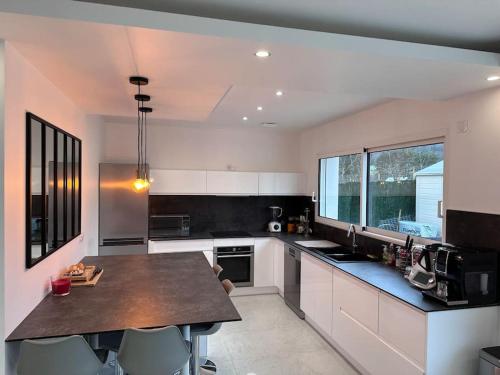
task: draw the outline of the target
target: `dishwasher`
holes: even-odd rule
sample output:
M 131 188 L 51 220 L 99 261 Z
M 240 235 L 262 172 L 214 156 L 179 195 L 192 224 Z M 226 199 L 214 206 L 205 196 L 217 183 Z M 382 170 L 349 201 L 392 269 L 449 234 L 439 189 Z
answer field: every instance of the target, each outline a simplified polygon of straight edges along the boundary
M 284 258 L 284 296 L 285 302 L 301 319 L 305 319 L 305 314 L 300 308 L 300 291 L 301 269 L 301 251 L 293 246 L 287 245 Z

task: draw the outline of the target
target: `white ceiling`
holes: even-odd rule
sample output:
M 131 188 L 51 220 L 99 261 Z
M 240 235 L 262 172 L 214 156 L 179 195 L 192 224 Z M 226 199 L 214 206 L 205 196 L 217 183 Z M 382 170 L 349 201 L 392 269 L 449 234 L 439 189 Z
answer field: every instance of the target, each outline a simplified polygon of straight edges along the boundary
M 374 1 L 336 0 L 209 0 L 82 0 L 93 2 L 216 18 L 303 29 L 421 43 L 500 52 L 500 0 L 378 0 Z
M 277 28 L 271 29 L 255 25 L 228 23 L 181 16 L 174 18 L 131 9 L 125 12 L 110 11 L 111 17 L 120 14 L 146 25 L 157 25 L 157 29 L 123 25 L 31 16 L 0 12 L 0 37 L 8 40 L 47 77 L 86 112 L 103 116 L 109 120 L 134 121 L 135 107 L 133 96 L 135 89 L 128 82 L 128 77 L 134 74 L 147 75 L 151 83 L 144 91 L 152 96 L 153 122 L 202 126 L 258 127 L 261 122 L 277 122 L 281 129 L 296 129 L 315 125 L 394 98 L 407 98 L 427 100 L 439 100 L 494 86 L 498 83 L 486 82 L 485 76 L 500 73 L 498 54 L 381 41 L 375 39 L 344 37 L 328 34 Z M 109 7 L 86 4 L 76 10 L 79 14 L 106 15 Z M 258 48 L 267 48 L 273 53 L 269 59 L 259 60 L 253 54 Z M 286 94 L 279 98 L 273 93 L 281 88 Z M 263 106 L 264 111 L 258 112 L 256 106 Z M 242 116 L 248 116 L 249 121 L 242 121 Z

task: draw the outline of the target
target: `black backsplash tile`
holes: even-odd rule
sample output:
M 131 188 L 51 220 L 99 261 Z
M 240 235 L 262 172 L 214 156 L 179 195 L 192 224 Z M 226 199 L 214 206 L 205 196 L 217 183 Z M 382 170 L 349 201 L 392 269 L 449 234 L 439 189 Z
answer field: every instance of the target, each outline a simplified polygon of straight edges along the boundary
M 182 196 L 160 195 L 150 195 L 149 200 L 149 206 L 150 214 L 188 214 L 191 218 L 191 233 L 199 232 L 233 230 L 256 231 L 262 231 L 267 229 L 267 224 L 271 219 L 270 206 L 278 206 L 283 208 L 283 215 L 281 219 L 286 221 L 289 216 L 297 216 L 303 213 L 305 208 L 309 207 L 313 213 L 311 197 L 299 196 L 252 196 L 236 197 L 214 196 Z
M 472 212 L 453 210 L 446 210 L 446 242 L 457 246 L 472 247 L 495 249 L 500 250 L 500 215 L 494 214 Z

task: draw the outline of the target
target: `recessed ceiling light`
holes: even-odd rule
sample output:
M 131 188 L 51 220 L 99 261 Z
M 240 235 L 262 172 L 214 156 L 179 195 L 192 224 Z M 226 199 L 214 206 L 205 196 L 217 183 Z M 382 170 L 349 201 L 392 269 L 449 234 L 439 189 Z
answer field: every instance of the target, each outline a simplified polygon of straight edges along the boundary
M 256 52 L 255 55 L 260 58 L 266 58 L 270 56 L 272 54 L 269 51 L 265 50 L 260 50 Z
M 262 111 L 263 109 L 263 107 L 262 106 L 258 106 L 257 109 L 258 111 Z
M 244 116 L 242 119 L 243 121 L 247 121 L 248 119 L 248 117 Z
M 283 95 L 283 91 L 279 90 L 277 91 L 276 92 L 276 96 L 282 96 Z
M 500 80 L 500 76 L 489 76 L 488 78 L 487 76 L 487 81 L 493 81 Z
M 265 122 L 261 123 L 261 126 L 269 128 L 277 127 L 275 126 L 279 125 L 275 122 Z

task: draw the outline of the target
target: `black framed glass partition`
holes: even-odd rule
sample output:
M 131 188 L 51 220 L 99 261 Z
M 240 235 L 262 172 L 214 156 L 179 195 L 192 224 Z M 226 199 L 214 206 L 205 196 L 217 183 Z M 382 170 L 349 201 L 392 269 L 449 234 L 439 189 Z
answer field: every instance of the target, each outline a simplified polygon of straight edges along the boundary
M 81 140 L 31 113 L 26 113 L 26 267 L 30 268 L 81 234 L 81 157 L 82 147 Z

